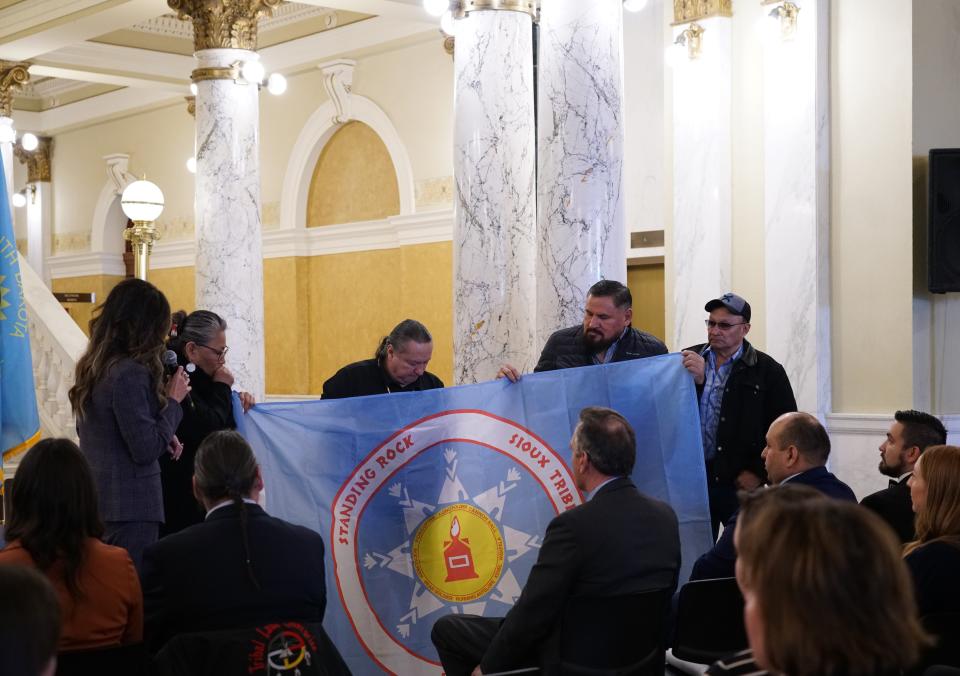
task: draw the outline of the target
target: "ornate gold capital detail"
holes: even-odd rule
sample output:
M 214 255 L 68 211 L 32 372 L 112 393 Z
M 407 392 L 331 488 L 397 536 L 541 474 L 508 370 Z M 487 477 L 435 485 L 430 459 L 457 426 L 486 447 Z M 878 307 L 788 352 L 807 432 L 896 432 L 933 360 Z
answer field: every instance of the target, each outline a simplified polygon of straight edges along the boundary
M 194 50 L 199 51 L 208 49 L 227 48 L 255 51 L 257 46 L 257 21 L 260 16 L 272 14 L 273 8 L 279 5 L 282 0 L 167 0 L 168 7 L 177 11 L 178 17 L 182 20 L 192 19 L 194 28 Z
M 13 98 L 30 79 L 28 71 L 30 64 L 25 62 L 15 62 L 0 60 L 0 117 L 11 117 Z
M 28 176 L 27 181 L 31 183 L 42 181 L 51 182 L 51 163 L 54 140 L 50 137 L 38 137 L 39 145 L 34 151 L 25 151 L 18 142 L 14 147 L 14 153 L 21 163 L 27 165 Z
M 732 17 L 732 0 L 674 0 L 674 21 L 672 25 L 680 25 L 716 16 L 721 17 Z
M 494 10 L 522 12 L 528 14 L 535 19 L 537 13 L 535 0 L 461 0 L 461 7 L 457 15 L 462 16 L 473 11 Z
M 198 82 L 206 80 L 219 80 L 223 79 L 230 80 L 237 80 L 240 76 L 240 71 L 238 67 L 234 66 L 216 67 L 198 68 L 191 72 L 191 76 L 192 82 Z
M 455 50 L 455 36 L 446 36 L 443 41 L 443 48 L 446 53 L 452 57 L 454 56 Z
M 187 103 L 187 112 L 193 117 L 195 117 L 196 109 L 196 96 L 188 96 L 184 97 Z

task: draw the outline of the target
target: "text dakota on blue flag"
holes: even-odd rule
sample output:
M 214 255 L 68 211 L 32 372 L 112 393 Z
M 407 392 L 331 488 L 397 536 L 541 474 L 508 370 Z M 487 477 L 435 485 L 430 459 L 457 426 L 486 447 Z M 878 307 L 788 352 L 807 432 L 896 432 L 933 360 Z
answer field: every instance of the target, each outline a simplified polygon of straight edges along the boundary
M 692 380 L 676 354 L 633 361 L 524 376 L 517 385 L 505 380 L 417 393 L 380 395 L 355 399 L 258 405 L 242 418 L 241 430 L 252 443 L 264 473 L 268 512 L 322 533 L 328 547 L 327 585 L 329 600 L 325 627 L 355 674 L 374 673 L 379 669 L 398 674 L 440 674 L 442 670 L 429 638 L 432 624 L 451 611 L 502 617 L 516 601 L 538 553 L 547 524 L 558 513 L 582 503 L 571 473 L 569 439 L 584 406 L 609 406 L 625 415 L 637 431 L 638 453 L 633 479 L 642 492 L 670 503 L 679 517 L 685 580 L 692 561 L 710 546 L 710 530 L 698 413 Z
M 0 165 L 0 449 L 3 459 L 11 459 L 26 450 L 39 439 L 39 425 L 28 331 L 27 312 L 22 286 L 17 250 L 3 169 Z

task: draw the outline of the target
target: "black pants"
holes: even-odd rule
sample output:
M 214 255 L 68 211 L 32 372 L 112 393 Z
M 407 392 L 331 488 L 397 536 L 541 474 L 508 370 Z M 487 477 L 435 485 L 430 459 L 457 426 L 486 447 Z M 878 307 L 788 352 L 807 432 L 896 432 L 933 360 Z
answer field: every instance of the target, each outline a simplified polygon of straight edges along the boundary
M 708 493 L 711 522 L 714 542 L 717 538 L 720 524 L 725 524 L 739 507 L 736 487 L 730 483 L 719 482 L 711 475 L 709 462 L 707 472 Z
M 502 623 L 503 618 L 491 618 L 464 614 L 462 615 L 448 615 L 441 618 L 434 624 L 431 634 L 431 639 L 438 652 L 446 676 L 469 676 L 481 661 Z M 511 669 L 537 665 L 537 657 L 531 657 L 528 664 L 511 665 Z

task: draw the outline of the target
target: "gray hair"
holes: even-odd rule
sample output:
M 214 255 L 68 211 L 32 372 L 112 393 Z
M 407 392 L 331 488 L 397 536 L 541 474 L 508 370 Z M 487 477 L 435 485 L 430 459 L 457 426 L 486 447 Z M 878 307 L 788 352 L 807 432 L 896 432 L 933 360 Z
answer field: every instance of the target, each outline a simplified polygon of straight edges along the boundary
M 432 343 L 432 337 L 426 327 L 417 320 L 405 319 L 393 328 L 389 335 L 383 337 L 375 353 L 375 357 L 379 362 L 386 357 L 387 347 L 392 346 L 397 353 L 403 351 L 405 345 L 411 340 L 418 343 Z
M 183 357 L 183 349 L 187 343 L 192 342 L 205 345 L 211 343 L 220 331 L 225 331 L 227 327 L 227 322 L 214 312 L 205 310 L 198 310 L 187 315 L 186 311 L 181 310 L 173 314 L 171 321 L 171 336 L 168 342 L 169 348 L 177 352 L 179 356 Z

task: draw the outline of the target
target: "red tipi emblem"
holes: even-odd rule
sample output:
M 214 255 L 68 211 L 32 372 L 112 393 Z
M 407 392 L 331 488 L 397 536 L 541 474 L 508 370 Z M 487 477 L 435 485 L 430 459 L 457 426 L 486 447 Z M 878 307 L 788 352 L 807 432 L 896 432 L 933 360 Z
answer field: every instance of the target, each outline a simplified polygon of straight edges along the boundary
M 444 560 L 447 572 L 446 582 L 459 581 L 478 578 L 475 568 L 468 538 L 460 538 L 460 524 L 458 518 L 454 517 L 451 524 L 450 531 L 451 540 L 444 543 Z

